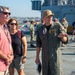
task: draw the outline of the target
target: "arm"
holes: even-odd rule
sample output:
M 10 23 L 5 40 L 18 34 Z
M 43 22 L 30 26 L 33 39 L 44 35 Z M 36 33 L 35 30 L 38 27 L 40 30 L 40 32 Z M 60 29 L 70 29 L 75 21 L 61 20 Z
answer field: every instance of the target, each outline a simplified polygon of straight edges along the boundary
M 7 65 L 11 63 L 13 59 L 14 58 L 13 53 L 7 56 L 8 55 L 5 55 L 0 49 L 0 59 L 6 60 L 5 61 L 6 66 Z M 12 50 L 12 52 L 13 52 L 13 51 Z
M 11 63 L 14 58 L 13 51 L 13 50 L 12 48 L 10 55 L 8 55 L 9 60 L 6 60 L 6 63 L 9 64 Z
M 40 52 L 40 48 L 38 46 L 36 49 L 36 57 L 35 62 L 36 64 L 40 63 L 40 57 L 39 59 Z
M 64 31 L 66 30 L 62 29 L 62 28 L 59 24 L 59 33 L 58 38 L 60 38 L 62 42 L 63 42 L 67 43 L 68 41 L 68 34 Z
M 25 63 L 26 62 L 26 58 L 27 50 L 27 41 L 25 35 L 22 39 L 22 42 L 24 47 L 23 52 L 23 57 L 25 57 L 21 59 L 23 59 L 22 62 Z
M 6 56 L 8 55 L 5 55 L 0 49 L 0 59 L 6 60 L 10 59 Z
M 40 30 L 38 28 L 37 32 L 36 41 L 36 47 L 37 45 L 36 50 L 36 56 L 35 63 L 38 64 L 40 63 L 40 56 L 39 58 L 40 54 L 40 50 L 42 49 L 40 49 L 42 44 L 41 43 L 40 35 L 39 32 Z
M 58 38 L 60 38 L 62 42 L 67 43 L 68 41 L 68 34 L 64 33 L 60 33 L 58 36 Z

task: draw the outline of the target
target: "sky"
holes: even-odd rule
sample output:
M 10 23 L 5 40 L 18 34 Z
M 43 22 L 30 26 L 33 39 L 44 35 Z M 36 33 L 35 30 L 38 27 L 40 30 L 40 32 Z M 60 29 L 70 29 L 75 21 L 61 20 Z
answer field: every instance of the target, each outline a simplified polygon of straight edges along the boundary
M 0 0 L 0 6 L 6 6 L 10 8 L 11 13 L 11 17 L 41 17 L 41 15 L 40 11 L 38 11 L 32 10 L 32 5 L 31 0 Z

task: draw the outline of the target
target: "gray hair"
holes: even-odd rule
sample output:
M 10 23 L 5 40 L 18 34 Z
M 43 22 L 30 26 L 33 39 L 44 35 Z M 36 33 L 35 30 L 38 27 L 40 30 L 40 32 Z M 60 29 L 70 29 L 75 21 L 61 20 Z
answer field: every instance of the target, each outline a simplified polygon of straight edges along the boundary
M 0 6 L 0 12 L 3 12 L 5 8 L 6 9 L 9 10 L 9 7 L 4 6 Z

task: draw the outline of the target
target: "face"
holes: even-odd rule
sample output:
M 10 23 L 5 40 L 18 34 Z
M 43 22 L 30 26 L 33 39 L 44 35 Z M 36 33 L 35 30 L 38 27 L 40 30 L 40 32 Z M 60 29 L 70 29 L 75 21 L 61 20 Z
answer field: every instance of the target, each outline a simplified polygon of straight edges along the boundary
M 9 25 L 10 30 L 17 30 L 17 24 L 15 20 L 13 20 Z
M 47 16 L 49 17 L 44 17 L 43 20 L 44 21 L 46 25 L 50 25 L 52 22 L 52 18 L 54 17 L 51 16 Z
M 10 11 L 6 9 L 5 8 L 3 12 L 0 12 L 0 22 L 3 24 L 7 23 L 9 19 L 10 15 Z

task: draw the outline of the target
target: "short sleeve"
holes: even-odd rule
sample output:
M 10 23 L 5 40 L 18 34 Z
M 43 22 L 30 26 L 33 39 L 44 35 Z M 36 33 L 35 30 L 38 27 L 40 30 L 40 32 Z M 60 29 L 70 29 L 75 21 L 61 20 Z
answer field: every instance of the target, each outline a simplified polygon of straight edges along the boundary
M 24 37 L 25 35 L 23 31 L 21 31 L 21 37 Z

